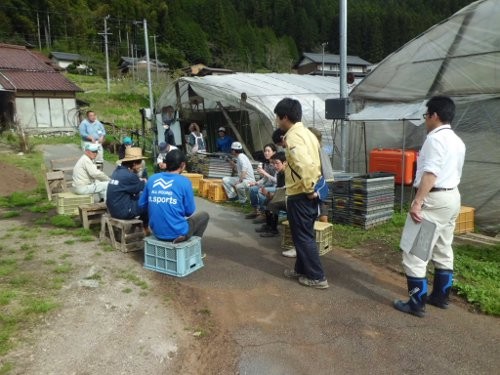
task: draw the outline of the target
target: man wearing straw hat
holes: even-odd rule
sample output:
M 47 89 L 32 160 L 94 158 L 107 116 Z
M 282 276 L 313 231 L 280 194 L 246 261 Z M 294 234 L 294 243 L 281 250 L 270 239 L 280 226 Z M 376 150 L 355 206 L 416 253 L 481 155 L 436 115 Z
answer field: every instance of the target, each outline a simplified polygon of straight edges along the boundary
M 138 147 L 127 147 L 124 158 L 119 160 L 121 165 L 118 165 L 112 175 L 108 186 L 106 203 L 108 210 L 113 218 L 128 220 L 139 216 L 144 223 L 144 226 L 147 227 L 147 214 L 146 210 L 139 207 L 138 204 L 139 196 L 145 185 L 146 179 L 137 177 L 137 172 L 140 170 L 143 160 L 147 158 L 142 156 L 142 150 Z

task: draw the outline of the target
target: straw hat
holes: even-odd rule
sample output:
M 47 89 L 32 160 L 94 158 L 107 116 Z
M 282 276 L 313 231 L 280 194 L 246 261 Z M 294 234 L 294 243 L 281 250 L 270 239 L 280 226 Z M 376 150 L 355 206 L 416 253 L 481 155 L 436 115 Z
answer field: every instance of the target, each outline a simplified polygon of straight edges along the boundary
M 132 161 L 139 160 L 143 160 L 147 158 L 142 156 L 142 149 L 139 147 L 130 147 L 125 150 L 125 157 L 122 159 L 118 161 L 121 162 Z

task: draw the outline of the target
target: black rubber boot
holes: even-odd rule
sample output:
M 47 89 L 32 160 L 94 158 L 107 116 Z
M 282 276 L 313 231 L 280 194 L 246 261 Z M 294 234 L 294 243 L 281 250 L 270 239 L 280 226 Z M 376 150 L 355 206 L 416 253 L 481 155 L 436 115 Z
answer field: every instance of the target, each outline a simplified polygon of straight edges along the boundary
M 432 292 L 428 298 L 428 303 L 435 306 L 446 310 L 449 306 L 449 296 L 453 282 L 453 270 L 435 269 L 433 288 Z
M 420 317 L 425 317 L 425 307 L 427 296 L 427 278 L 421 278 L 411 277 L 407 276 L 407 281 L 409 297 L 410 297 L 408 301 L 404 302 L 400 300 L 395 300 L 393 304 L 394 308 L 400 311 L 414 315 Z

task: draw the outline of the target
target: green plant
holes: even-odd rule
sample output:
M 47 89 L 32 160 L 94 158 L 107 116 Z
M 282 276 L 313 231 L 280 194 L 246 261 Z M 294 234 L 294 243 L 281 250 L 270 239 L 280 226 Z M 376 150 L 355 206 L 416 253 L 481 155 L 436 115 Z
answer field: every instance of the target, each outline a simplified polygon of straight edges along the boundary
M 455 278 L 454 287 L 459 295 L 464 296 L 468 302 L 474 305 L 482 312 L 493 315 L 500 315 L 500 245 L 492 246 L 483 246 L 479 247 L 470 245 L 460 245 L 455 247 Z
M 78 225 L 72 217 L 65 215 L 57 215 L 53 217 L 52 217 L 50 221 L 52 225 L 56 226 L 57 227 L 70 228 L 74 228 L 78 226 Z
M 20 216 L 20 212 L 18 211 L 8 211 L 3 213 L 1 218 L 4 219 L 6 219 Z
M 71 271 L 72 267 L 73 266 L 69 263 L 65 262 L 65 263 L 58 265 L 54 268 L 53 272 L 57 274 L 69 273 Z
M 47 299 L 31 298 L 25 301 L 24 302 L 25 307 L 24 309 L 24 313 L 45 313 L 57 307 L 58 303 L 55 302 Z

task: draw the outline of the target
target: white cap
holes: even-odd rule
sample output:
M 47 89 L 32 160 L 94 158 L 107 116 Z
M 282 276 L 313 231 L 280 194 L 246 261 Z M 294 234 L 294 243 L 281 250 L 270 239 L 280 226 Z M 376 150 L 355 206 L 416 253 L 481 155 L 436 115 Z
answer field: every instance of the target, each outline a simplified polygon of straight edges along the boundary
M 93 143 L 87 143 L 85 147 L 85 151 L 86 150 L 93 152 L 97 152 L 98 150 L 98 145 Z
M 236 150 L 242 150 L 243 148 L 241 143 L 239 142 L 233 142 L 231 145 L 231 149 Z
M 226 128 L 224 127 L 219 127 L 218 130 L 218 132 L 222 132 L 220 131 L 225 132 L 226 132 Z

